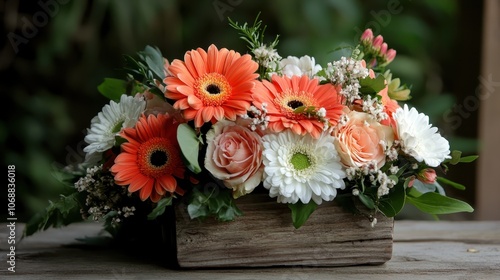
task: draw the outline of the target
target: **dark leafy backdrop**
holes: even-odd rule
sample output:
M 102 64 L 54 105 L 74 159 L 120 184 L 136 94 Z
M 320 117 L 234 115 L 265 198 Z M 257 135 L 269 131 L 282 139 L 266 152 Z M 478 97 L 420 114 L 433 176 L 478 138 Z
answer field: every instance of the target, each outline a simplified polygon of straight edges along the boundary
M 199 47 L 206 48 L 212 43 L 242 52 L 246 51 L 244 42 L 238 39 L 237 33 L 229 27 L 227 17 L 239 22 L 252 21 L 260 11 L 263 22 L 268 25 L 266 32 L 270 42 L 277 33 L 281 35 L 278 50 L 281 55 L 312 55 L 322 65 L 341 56 L 343 51 L 332 51 L 339 45 L 352 46 L 365 28 L 370 27 L 377 33 L 381 33 L 390 46 L 399 52 L 391 67 L 394 73 L 411 86 L 413 99 L 408 102 L 430 116 L 431 120 L 451 142 L 452 149 L 462 150 L 466 154 L 477 153 L 478 142 L 476 136 L 477 111 L 470 111 L 466 118 L 453 111 L 468 96 L 473 95 L 478 84 L 480 52 L 482 4 L 478 1 L 452 1 L 367 0 L 345 1 L 339 0 L 319 1 L 280 0 L 272 1 L 226 0 L 185 1 L 175 0 L 155 0 L 145 1 L 123 0 L 92 1 L 50 0 L 32 1 L 9 0 L 3 2 L 3 46 L 0 52 L 1 90 L 3 98 L 0 125 L 0 137 L 4 166 L 15 163 L 17 175 L 17 208 L 18 218 L 25 221 L 32 215 L 45 207 L 49 199 L 55 199 L 61 190 L 57 168 L 83 159 L 83 137 L 91 119 L 108 101 L 95 90 L 105 77 L 122 77 L 118 70 L 123 64 L 123 54 L 131 55 L 149 45 L 157 45 L 167 59 L 182 58 L 184 51 Z M 474 204 L 475 164 L 454 168 L 448 178 L 464 183 L 469 190 L 452 194 Z M 402 217 L 420 218 L 409 209 Z

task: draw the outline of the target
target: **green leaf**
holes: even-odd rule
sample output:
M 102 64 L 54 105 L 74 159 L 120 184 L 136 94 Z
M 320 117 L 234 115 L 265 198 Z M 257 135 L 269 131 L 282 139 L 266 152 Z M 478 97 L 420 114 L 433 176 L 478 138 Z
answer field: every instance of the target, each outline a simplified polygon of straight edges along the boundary
M 139 54 L 142 60 L 146 63 L 148 67 L 154 74 L 156 79 L 162 80 L 165 78 L 164 69 L 164 62 L 162 54 L 160 50 L 156 47 L 146 46 L 144 50 L 145 51 L 140 52 Z
M 214 217 L 220 221 L 233 221 L 237 216 L 241 216 L 242 212 L 236 206 L 232 197 L 232 192 L 228 189 L 221 189 L 215 185 L 215 187 L 206 189 L 202 192 L 196 188 L 192 190 L 190 201 L 187 207 L 188 215 L 189 213 L 191 219 L 199 218 L 200 219 L 204 219 L 208 217 Z
M 368 196 L 361 192 L 360 192 L 358 196 L 360 200 L 367 208 L 371 209 L 375 209 L 375 204 L 372 198 Z
M 389 194 L 386 198 L 381 199 L 379 203 L 378 208 L 386 217 L 393 217 L 397 215 L 401 211 L 405 204 L 405 200 L 406 196 L 405 188 L 403 184 L 397 184 Z
M 301 107 L 297 107 L 293 112 L 293 113 L 298 114 L 302 113 L 306 110 L 307 106 L 299 106 Z
M 360 79 L 360 87 L 361 85 L 360 92 L 363 94 L 374 94 L 380 92 L 385 86 L 385 79 L 383 75 L 379 75 L 375 78 L 373 78 L 367 77 L 363 79 Z
M 415 179 L 413 183 L 413 184 L 412 188 L 423 194 L 423 193 L 432 192 L 436 192 L 437 188 L 435 184 L 427 184 L 417 179 Z
M 338 195 L 335 199 L 336 202 L 346 210 L 354 214 L 359 214 L 360 212 L 358 208 L 356 206 L 352 195 L 350 194 L 345 194 L 341 195 Z
M 43 213 L 39 213 L 32 218 L 27 224 L 23 236 L 29 236 L 40 230 L 45 230 L 51 227 L 59 227 L 67 225 L 74 222 L 82 220 L 80 212 L 80 202 L 83 200 L 82 193 L 75 192 L 67 196 L 61 195 L 59 199 L 55 202 L 49 201 L 49 205 Z
M 473 209 L 468 203 L 433 192 L 429 192 L 421 195 L 417 197 L 409 196 L 406 197 L 407 201 L 412 204 L 420 210 L 426 213 L 433 214 L 447 214 L 461 212 L 473 212 Z
M 127 82 L 123 80 L 119 79 L 111 78 L 105 78 L 103 83 L 102 83 L 98 86 L 98 90 L 101 94 L 109 99 L 114 101 L 117 102 L 120 100 L 121 95 L 126 93 Z
M 467 188 L 464 185 L 457 183 L 443 177 L 437 177 L 437 181 L 450 186 L 460 190 L 464 190 Z
M 450 164 L 455 165 L 460 162 L 460 160 L 462 152 L 460 151 L 455 150 L 451 152 L 451 159 L 449 161 Z
M 165 211 L 166 207 L 172 205 L 172 197 L 168 197 L 164 198 L 159 201 L 158 202 L 156 206 L 148 216 L 147 215 L 148 220 L 153 220 L 162 215 Z
M 184 162 L 188 168 L 190 170 L 196 174 L 201 172 L 201 168 L 198 161 L 199 149 L 199 145 L 200 143 L 196 134 L 194 130 L 188 124 L 184 123 L 178 126 L 177 133 L 177 138 L 182 154 Z
M 309 203 L 305 204 L 304 205 L 301 201 L 298 202 L 294 204 L 288 204 L 288 207 L 291 209 L 292 219 L 293 224 L 296 229 L 300 228 L 308 219 L 312 213 L 316 210 L 318 206 L 314 201 L 310 201 Z
M 460 158 L 460 163 L 469 163 L 474 161 L 480 156 L 475 155 L 473 156 L 468 156 Z

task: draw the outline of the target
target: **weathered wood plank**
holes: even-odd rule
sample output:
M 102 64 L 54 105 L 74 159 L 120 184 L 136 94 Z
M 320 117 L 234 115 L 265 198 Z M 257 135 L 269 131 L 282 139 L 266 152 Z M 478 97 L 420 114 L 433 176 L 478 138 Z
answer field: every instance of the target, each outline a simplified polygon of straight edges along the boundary
M 382 264 L 389 260 L 392 254 L 392 240 L 393 220 L 386 218 L 381 215 L 377 216 L 378 222 L 376 226 L 372 228 L 368 219 L 362 215 L 356 216 L 344 210 L 334 203 L 323 203 L 300 229 L 295 229 L 292 224 L 290 210 L 285 204 L 278 204 L 272 199 L 265 195 L 253 195 L 240 198 L 237 202 L 238 207 L 244 212 L 244 216 L 238 217 L 235 221 L 223 223 L 213 220 L 209 220 L 202 222 L 190 220 L 183 215 L 178 215 L 176 224 L 177 240 L 177 259 L 180 266 L 184 268 L 221 267 L 253 267 L 306 265 L 307 266 L 338 266 L 368 264 Z
M 23 240 L 17 252 L 16 274 L 5 271 L 6 266 L 0 267 L 0 279 L 8 275 L 12 279 L 175 279 L 258 279 L 262 280 L 273 279 L 371 279 L 497 279 L 500 274 L 500 245 L 490 236 L 499 235 L 500 221 L 494 222 L 431 222 L 395 221 L 395 237 L 393 258 L 385 264 L 377 266 L 327 267 L 318 268 L 304 267 L 269 268 L 263 269 L 199 270 L 171 270 L 164 267 L 164 260 L 152 257 L 146 254 L 119 251 L 107 247 L 89 246 L 75 240 L 87 236 L 97 236 L 101 230 L 101 225 L 93 223 L 74 224 L 62 229 L 51 229 Z M 5 236 L 6 232 L 5 224 L 0 224 L 0 236 Z M 440 236 L 441 241 L 424 241 L 433 236 Z M 0 262 L 5 265 L 5 254 L 2 250 Z M 479 236 L 479 240 L 467 239 L 474 234 Z M 464 241 L 447 241 L 452 240 L 466 240 Z
M 481 244 L 479 243 L 490 244 L 500 244 L 500 223 L 494 223 L 486 221 L 413 221 L 406 220 L 402 221 L 397 221 L 394 232 L 394 241 L 401 241 L 413 242 L 424 241 L 454 241 Z

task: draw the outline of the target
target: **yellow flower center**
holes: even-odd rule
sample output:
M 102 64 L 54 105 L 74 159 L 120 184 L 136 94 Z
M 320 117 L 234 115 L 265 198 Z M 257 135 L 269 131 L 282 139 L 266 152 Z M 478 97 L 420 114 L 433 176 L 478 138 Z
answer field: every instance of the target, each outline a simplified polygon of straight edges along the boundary
M 194 85 L 195 95 L 202 101 L 205 106 L 220 106 L 230 97 L 232 89 L 225 76 L 221 74 L 213 72 L 214 73 L 207 73 L 200 77 L 196 79 Z

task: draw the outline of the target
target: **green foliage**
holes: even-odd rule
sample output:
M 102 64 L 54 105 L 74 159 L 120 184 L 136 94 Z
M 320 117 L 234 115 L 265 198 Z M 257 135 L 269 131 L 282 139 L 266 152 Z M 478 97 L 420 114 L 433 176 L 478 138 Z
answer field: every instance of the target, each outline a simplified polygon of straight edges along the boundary
M 437 177 L 437 181 L 444 184 L 451 186 L 459 190 L 464 190 L 467 188 L 464 185 L 457 183 L 443 177 Z
M 318 206 L 315 202 L 311 200 L 309 203 L 305 204 L 300 201 L 294 204 L 288 204 L 288 207 L 291 209 L 292 219 L 293 224 L 296 229 L 300 228 L 308 219 L 312 213 L 316 210 Z
M 403 208 L 405 204 L 406 198 L 405 185 L 400 183 L 400 184 L 395 185 L 388 195 L 388 196 L 381 199 L 379 203 L 378 208 L 385 216 L 389 217 L 393 217 L 397 215 Z
M 360 79 L 360 87 L 361 85 L 360 91 L 362 94 L 373 95 L 382 90 L 385 86 L 385 79 L 383 75 L 379 75 L 375 78 L 373 78 L 367 77 L 363 79 Z
M 165 211 L 167 206 L 171 206 L 172 204 L 172 197 L 167 197 L 165 198 L 164 198 L 159 201 L 158 202 L 155 207 L 152 211 L 147 217 L 148 220 L 153 220 L 162 215 Z
M 201 172 L 201 168 L 198 161 L 199 149 L 200 142 L 194 130 L 187 124 L 183 123 L 178 126 L 177 133 L 177 138 L 182 154 L 183 160 L 185 164 L 188 168 L 190 170 L 196 174 Z
M 436 215 L 443 214 L 447 214 L 459 212 L 473 212 L 473 209 L 468 203 L 452 198 L 433 192 L 429 192 L 417 196 L 415 194 L 407 196 L 406 200 L 413 205 L 423 212 Z
M 358 196 L 360 201 L 369 209 L 375 209 L 375 203 L 373 199 L 369 196 L 365 194 L 362 192 L 360 192 Z
M 38 213 L 27 223 L 23 237 L 24 236 L 29 236 L 40 230 L 45 230 L 51 227 L 57 228 L 81 220 L 80 209 L 81 201 L 84 199 L 80 192 L 75 192 L 67 196 L 61 195 L 59 199 L 55 202 L 49 201 L 49 205 L 43 213 Z
M 248 43 L 248 49 L 253 50 L 264 44 L 264 33 L 267 27 L 266 25 L 262 28 L 262 20 L 259 20 L 260 12 L 255 19 L 253 25 L 250 27 L 246 21 L 242 26 L 237 23 L 229 18 L 228 17 L 229 25 L 238 31 L 241 39 Z M 270 48 L 274 48 L 278 45 L 279 39 L 278 41 L 279 36 L 276 36 L 275 40 L 270 44 Z
M 101 94 L 107 98 L 116 102 L 119 102 L 121 95 L 126 93 L 127 83 L 126 81 L 120 79 L 110 78 L 105 78 L 103 82 L 98 86 L 98 90 Z
M 137 53 L 137 59 L 131 56 L 125 55 L 124 57 L 125 61 L 125 65 L 124 69 L 129 75 L 129 79 L 138 81 L 146 85 L 152 89 L 156 89 L 157 87 L 156 81 L 157 82 L 163 83 L 163 79 L 165 78 L 165 73 L 163 56 L 160 50 L 156 47 L 152 47 L 148 45 L 143 51 Z
M 237 207 L 234 202 L 231 191 L 228 189 L 221 189 L 217 187 L 209 188 L 209 192 L 202 192 L 195 187 L 192 191 L 190 201 L 187 208 L 188 213 L 191 219 L 204 219 L 209 217 L 213 217 L 220 221 L 233 221 L 237 216 L 241 216 L 243 213 Z
M 474 161 L 479 157 L 475 155 L 474 156 L 470 156 L 462 157 L 462 152 L 457 150 L 455 150 L 451 152 L 451 159 L 447 159 L 444 163 L 449 163 L 453 165 L 455 165 L 459 163 L 470 163 Z

